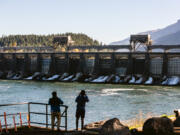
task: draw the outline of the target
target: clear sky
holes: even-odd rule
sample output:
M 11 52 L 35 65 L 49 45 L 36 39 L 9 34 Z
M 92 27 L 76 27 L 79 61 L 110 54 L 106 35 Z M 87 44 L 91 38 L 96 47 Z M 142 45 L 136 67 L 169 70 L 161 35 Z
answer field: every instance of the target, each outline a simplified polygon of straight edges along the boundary
M 164 27 L 168 25 L 176 22 L 180 17 L 180 0 L 0 0 L 0 36 L 4 35 L 17 34 L 52 34 L 69 32 L 80 33 L 84 33 L 95 39 L 107 44 L 111 42 L 116 41 L 123 39 L 131 34 L 133 34 L 144 31 L 151 30 Z

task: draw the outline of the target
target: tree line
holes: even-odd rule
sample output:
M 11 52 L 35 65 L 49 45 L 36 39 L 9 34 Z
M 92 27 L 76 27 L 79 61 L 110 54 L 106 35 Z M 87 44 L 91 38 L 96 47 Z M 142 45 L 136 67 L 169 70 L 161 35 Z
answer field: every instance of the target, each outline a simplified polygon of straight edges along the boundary
M 33 35 L 35 34 L 29 35 L 14 35 L 4 36 L 0 37 L 0 46 L 2 47 L 7 46 L 11 47 L 21 46 L 25 47 L 26 46 L 53 46 L 53 41 L 54 37 L 63 36 L 69 36 L 69 34 L 74 42 L 74 45 L 99 45 L 103 43 L 97 42 L 99 41 L 93 39 L 85 34 L 79 33 L 63 33 L 65 34 L 60 34 L 42 35 Z

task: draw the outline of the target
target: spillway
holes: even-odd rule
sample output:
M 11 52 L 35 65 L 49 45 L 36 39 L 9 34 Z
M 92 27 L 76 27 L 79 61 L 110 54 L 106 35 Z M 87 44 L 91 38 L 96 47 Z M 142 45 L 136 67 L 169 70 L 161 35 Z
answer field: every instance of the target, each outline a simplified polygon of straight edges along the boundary
M 81 70 L 82 65 L 81 64 L 80 55 L 73 55 L 73 54 L 69 56 L 69 60 L 68 73 L 73 74 L 74 74 L 81 71 Z
M 143 76 L 139 77 L 139 79 L 135 81 L 135 84 L 141 84 L 143 81 L 143 77 L 141 77 Z
M 101 54 L 99 57 L 99 61 L 98 66 L 99 66 L 98 73 L 102 75 L 107 75 L 113 73 L 112 62 L 111 56 L 112 58 L 112 56 L 108 54 L 109 55 L 105 54 Z
M 151 77 L 150 76 L 147 80 L 147 82 L 146 80 L 144 84 L 147 84 L 148 85 L 153 83 L 153 78 Z
M 151 58 L 150 63 L 150 73 L 153 75 L 161 75 L 163 70 L 163 59 L 160 57 L 156 57 L 158 56 Z
M 121 76 L 122 76 L 126 75 L 128 66 L 128 55 L 117 55 L 115 58 L 115 73 Z
M 136 81 L 134 76 L 132 76 L 130 81 L 128 82 L 131 84 L 135 83 L 135 81 Z
M 29 54 L 28 59 L 29 60 L 28 65 L 28 73 L 31 74 L 32 74 L 38 71 L 38 67 L 40 63 L 38 63 L 38 56 L 35 54 Z
M 55 54 L 54 57 L 53 61 L 54 63 L 53 67 L 52 65 L 53 70 L 55 73 L 56 74 L 62 74 L 66 72 L 68 72 L 68 62 L 67 55 L 63 54 Z
M 44 74 L 48 74 L 50 70 L 51 60 L 51 59 L 50 55 L 44 55 L 43 57 L 42 55 L 41 62 L 41 73 Z
M 83 70 L 84 74 L 92 74 L 94 70 L 95 64 L 95 57 L 93 56 L 89 56 L 88 58 L 88 55 L 85 59 Z
M 48 78 L 47 80 L 50 81 L 58 79 L 60 76 L 61 75 L 53 75 L 53 76 Z
M 178 57 L 170 57 L 168 60 L 168 75 L 173 76 L 180 75 L 180 58 Z
M 180 82 L 180 78 L 176 76 L 174 76 L 168 79 L 168 85 L 178 85 Z
M 165 53 L 143 52 L 96 52 L 84 53 L 86 52 L 70 53 L 65 52 L 63 53 L 0 53 L 0 79 L 22 79 L 43 80 L 66 81 L 70 81 L 91 82 L 93 81 L 109 83 L 120 83 L 151 84 L 174 85 L 179 84 L 177 79 L 171 77 L 180 77 L 180 53 Z M 164 75 L 167 77 L 167 80 L 162 79 Z

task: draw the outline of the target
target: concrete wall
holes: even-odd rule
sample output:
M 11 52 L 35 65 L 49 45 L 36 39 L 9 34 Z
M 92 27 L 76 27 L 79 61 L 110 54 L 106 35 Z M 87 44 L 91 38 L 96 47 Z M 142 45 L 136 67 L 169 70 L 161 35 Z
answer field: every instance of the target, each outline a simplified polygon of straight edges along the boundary
M 0 70 L 5 72 L 10 71 L 17 72 L 21 71 L 27 74 L 32 74 L 35 72 L 40 72 L 46 74 L 61 74 L 65 72 L 68 72 L 72 74 L 79 72 L 86 74 L 96 74 L 100 75 L 113 74 L 123 75 L 140 74 L 150 76 L 148 75 L 155 76 L 162 76 L 166 75 L 169 76 L 180 75 L 180 53 L 124 53 L 120 52 L 110 53 L 106 53 L 101 53 L 0 53 Z

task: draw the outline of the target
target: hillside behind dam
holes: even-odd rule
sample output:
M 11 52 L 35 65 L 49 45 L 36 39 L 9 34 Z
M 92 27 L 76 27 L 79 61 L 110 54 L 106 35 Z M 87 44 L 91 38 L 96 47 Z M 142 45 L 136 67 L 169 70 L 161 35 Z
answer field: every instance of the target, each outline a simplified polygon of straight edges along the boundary
M 3 47 L 9 47 L 24 46 L 22 47 L 31 46 L 39 47 L 42 46 L 53 46 L 53 41 L 54 37 L 63 36 L 71 36 L 71 37 L 74 42 L 73 46 L 74 45 L 98 45 L 102 44 L 98 41 L 92 38 L 85 34 L 79 33 L 63 33 L 61 34 L 42 35 L 37 35 L 33 34 L 29 35 L 14 35 L 4 36 L 0 37 L 0 46 Z

